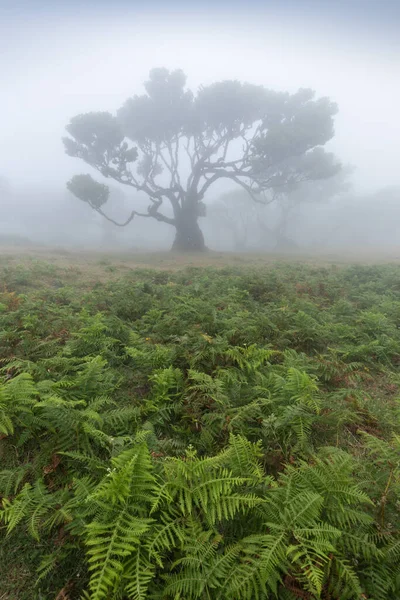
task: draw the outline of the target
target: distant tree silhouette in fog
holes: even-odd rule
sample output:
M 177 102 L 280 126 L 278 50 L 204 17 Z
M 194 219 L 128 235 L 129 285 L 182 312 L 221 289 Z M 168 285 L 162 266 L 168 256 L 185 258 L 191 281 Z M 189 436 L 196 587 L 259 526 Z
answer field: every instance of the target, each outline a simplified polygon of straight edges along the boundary
M 170 71 L 161 68 L 152 70 L 145 86 L 145 94 L 128 99 L 114 116 L 107 112 L 93 112 L 75 116 L 66 127 L 69 136 L 63 139 L 67 155 L 80 158 L 103 175 L 146 195 L 150 203 L 146 211 L 133 209 L 125 221 L 117 222 L 106 213 L 104 208 L 109 198 L 109 187 L 96 181 L 88 174 L 76 175 L 67 183 L 69 190 L 106 218 L 120 226 L 128 224 L 135 217 L 151 218 L 172 225 L 176 231 L 173 248 L 180 251 L 200 251 L 205 249 L 204 237 L 197 221 L 206 214 L 204 199 L 210 187 L 220 180 L 228 180 L 247 192 L 250 201 L 268 203 L 279 193 L 295 188 L 300 182 L 327 178 L 338 172 L 340 167 L 333 155 L 324 151 L 323 147 L 334 135 L 334 117 L 337 111 L 336 105 L 326 98 L 315 99 L 313 90 L 302 89 L 293 94 L 272 91 L 260 86 L 234 81 L 222 81 L 200 88 L 196 95 L 186 88 L 186 77 L 181 70 Z

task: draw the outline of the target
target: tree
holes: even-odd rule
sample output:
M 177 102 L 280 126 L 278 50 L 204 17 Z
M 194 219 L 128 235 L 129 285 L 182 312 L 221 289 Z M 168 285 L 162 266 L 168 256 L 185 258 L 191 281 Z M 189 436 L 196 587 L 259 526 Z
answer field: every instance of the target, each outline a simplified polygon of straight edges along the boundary
M 296 209 L 305 204 L 316 204 L 329 202 L 332 198 L 340 196 L 351 189 L 351 184 L 349 177 L 353 171 L 352 166 L 346 166 L 333 176 L 327 179 L 315 181 L 306 181 L 301 183 L 292 189 L 284 190 L 279 194 L 278 200 L 280 214 L 274 230 L 274 234 L 276 241 L 276 249 L 283 250 L 292 248 L 297 245 L 289 238 L 288 227 L 293 219 Z M 261 228 L 267 232 L 268 230 L 264 221 L 260 219 L 259 224 Z
M 333 175 L 340 167 L 332 154 L 324 152 L 322 147 L 334 135 L 333 120 L 338 108 L 327 98 L 316 99 L 313 90 L 302 89 L 293 94 L 272 91 L 260 86 L 234 81 L 222 81 L 200 88 L 196 95 L 186 88 L 186 77 L 181 70 L 170 71 L 161 68 L 152 70 L 145 86 L 145 94 L 128 99 L 114 116 L 107 112 L 94 112 L 74 116 L 66 128 L 69 137 L 63 138 L 66 154 L 80 158 L 103 175 L 145 194 L 151 202 L 146 211 L 133 210 L 125 221 L 116 225 L 125 226 L 136 216 L 153 218 L 176 228 L 176 234 L 173 249 L 185 251 L 205 250 L 204 238 L 197 220 L 206 213 L 203 200 L 209 188 L 220 180 L 228 180 L 245 190 L 254 201 L 259 201 L 259 195 L 268 196 L 287 184 L 295 185 L 302 181 L 320 179 Z M 109 196 L 108 187 L 87 175 L 76 175 L 67 185 L 74 194 L 102 215 L 112 221 L 103 210 Z
M 262 241 L 257 243 L 263 248 L 273 245 L 279 250 L 285 250 L 296 247 L 296 243 L 291 239 L 289 229 L 296 216 L 296 211 L 305 205 L 327 203 L 333 199 L 338 198 L 351 189 L 351 183 L 349 177 L 353 171 L 351 167 L 345 166 L 335 175 L 326 179 L 315 181 L 306 181 L 295 186 L 289 186 L 278 191 L 271 197 L 269 202 L 260 202 L 249 205 L 247 193 L 241 189 L 225 193 L 209 205 L 208 212 L 214 226 L 218 229 L 224 228 L 232 234 L 234 251 L 243 251 L 248 249 L 248 244 L 251 239 L 254 246 L 261 234 Z
M 264 220 L 264 214 L 268 206 L 262 203 L 262 197 L 258 203 L 253 202 L 249 204 L 249 199 L 246 191 L 240 188 L 223 194 L 215 201 L 208 205 L 207 212 L 210 218 L 210 223 L 214 231 L 222 231 L 230 233 L 233 244 L 233 250 L 237 252 L 242 252 L 248 250 L 248 240 L 253 236 L 257 229 L 257 225 L 261 218 Z

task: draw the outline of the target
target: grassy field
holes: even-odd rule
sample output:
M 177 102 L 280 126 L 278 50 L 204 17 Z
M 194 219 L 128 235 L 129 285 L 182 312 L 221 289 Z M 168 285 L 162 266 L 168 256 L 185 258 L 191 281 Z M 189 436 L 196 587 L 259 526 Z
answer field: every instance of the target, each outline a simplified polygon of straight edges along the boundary
M 400 247 L 383 249 L 379 248 L 368 248 L 364 249 L 350 248 L 335 252 L 320 250 L 278 254 L 273 252 L 265 253 L 242 253 L 209 251 L 203 254 L 182 255 L 169 252 L 134 252 L 73 250 L 61 247 L 57 248 L 23 245 L 4 245 L 0 244 L 0 262 L 4 264 L 31 264 L 31 261 L 43 261 L 64 268 L 72 265 L 83 270 L 92 269 L 98 272 L 103 272 L 97 268 L 112 265 L 121 269 L 133 269 L 138 268 L 174 269 L 188 266 L 207 267 L 231 266 L 242 265 L 259 266 L 268 265 L 275 262 L 299 262 L 309 264 L 395 264 L 400 263 Z
M 400 267 L 396 256 L 304 256 L 242 255 L 213 253 L 184 257 L 161 253 L 129 255 L 5 248 L 0 253 L 0 498 L 0 600 L 144 599 L 149 598 L 198 599 L 377 600 L 400 597 L 400 515 L 400 419 L 399 402 L 400 362 Z

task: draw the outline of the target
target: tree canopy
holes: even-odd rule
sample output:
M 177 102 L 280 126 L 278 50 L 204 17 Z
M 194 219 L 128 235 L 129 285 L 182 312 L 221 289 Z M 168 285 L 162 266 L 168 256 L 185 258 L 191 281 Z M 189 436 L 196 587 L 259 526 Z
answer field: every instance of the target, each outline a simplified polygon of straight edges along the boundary
M 128 99 L 115 115 L 105 112 L 93 112 L 73 117 L 66 128 L 69 135 L 63 139 L 67 155 L 82 159 L 101 174 L 146 195 L 151 203 L 144 212 L 133 209 L 121 226 L 126 225 L 136 216 L 153 218 L 176 227 L 175 248 L 179 250 L 202 250 L 206 246 L 197 220 L 205 214 L 204 198 L 209 188 L 223 178 L 245 190 L 254 202 L 305 181 L 327 178 L 338 172 L 340 166 L 333 155 L 322 148 L 334 136 L 334 118 L 338 107 L 327 98 L 317 98 L 311 89 L 301 89 L 294 94 L 273 91 L 257 85 L 235 81 L 223 81 L 200 87 L 196 94 L 186 88 L 186 75 L 180 70 L 170 71 L 160 67 L 151 71 L 143 94 Z M 94 180 L 90 174 L 74 176 L 67 186 L 74 194 L 108 219 L 103 208 L 108 198 L 107 186 Z

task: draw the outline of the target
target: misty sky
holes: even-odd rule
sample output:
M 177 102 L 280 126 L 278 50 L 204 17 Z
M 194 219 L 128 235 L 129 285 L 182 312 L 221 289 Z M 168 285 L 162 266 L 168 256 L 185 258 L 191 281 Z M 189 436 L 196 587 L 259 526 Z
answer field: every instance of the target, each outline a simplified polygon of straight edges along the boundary
M 187 74 L 190 88 L 219 79 L 236 78 L 280 90 L 294 91 L 299 87 L 312 87 L 320 95 L 328 95 L 339 104 L 335 138 L 330 146 L 343 161 L 356 165 L 356 183 L 364 189 L 400 185 L 399 157 L 400 135 L 400 41 L 396 36 L 400 23 L 400 2 L 359 0 L 339 1 L 249 1 L 247 9 L 244 2 L 159 3 L 113 2 L 6 2 L 0 0 L 0 58 L 1 92 L 0 175 L 8 178 L 13 186 L 30 183 L 62 183 L 76 172 L 89 172 L 90 168 L 64 154 L 61 139 L 66 124 L 75 114 L 92 110 L 116 110 L 129 95 L 142 92 L 142 84 L 152 67 L 182 68 Z

